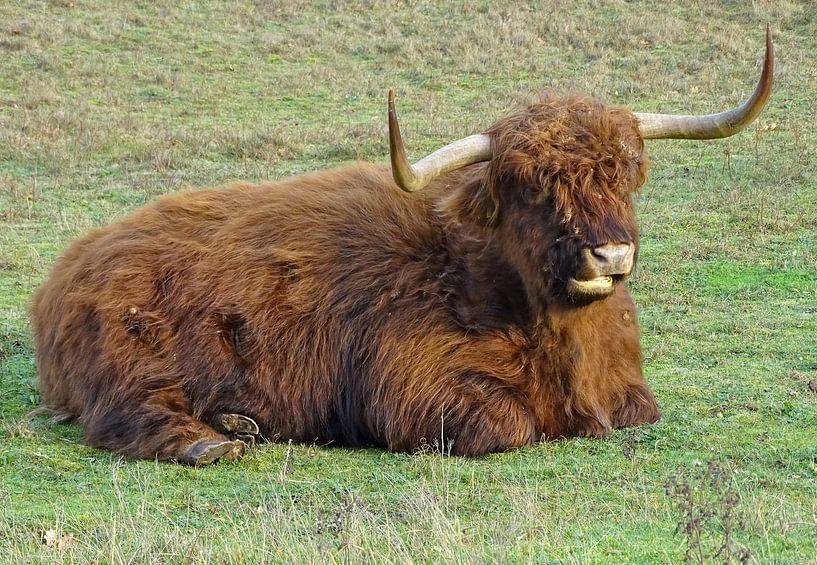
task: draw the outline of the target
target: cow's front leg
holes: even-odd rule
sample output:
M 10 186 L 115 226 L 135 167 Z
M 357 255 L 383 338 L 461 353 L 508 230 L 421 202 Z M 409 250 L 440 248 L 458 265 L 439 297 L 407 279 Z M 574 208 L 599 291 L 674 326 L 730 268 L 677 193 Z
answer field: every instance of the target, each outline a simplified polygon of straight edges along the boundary
M 436 381 L 425 390 L 399 389 L 379 406 L 389 412 L 379 414 L 376 419 L 385 432 L 385 442 L 389 449 L 397 451 L 410 451 L 430 446 L 452 455 L 471 456 L 508 450 L 532 443 L 537 440 L 533 416 L 517 395 L 499 380 L 488 376 L 478 375 Z
M 612 425 L 616 428 L 623 428 L 637 425 L 657 422 L 661 416 L 654 394 L 644 382 L 630 386 L 622 396 L 612 413 Z

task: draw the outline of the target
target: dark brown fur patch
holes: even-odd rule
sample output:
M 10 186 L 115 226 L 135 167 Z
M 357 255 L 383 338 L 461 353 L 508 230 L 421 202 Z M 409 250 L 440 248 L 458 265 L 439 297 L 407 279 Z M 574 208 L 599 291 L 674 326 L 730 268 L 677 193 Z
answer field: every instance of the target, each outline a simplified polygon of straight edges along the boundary
M 252 350 L 253 346 L 247 322 L 243 315 L 236 311 L 222 311 L 214 314 L 214 321 L 217 327 L 216 331 L 220 337 L 224 346 L 232 354 L 245 363 L 252 363 Z

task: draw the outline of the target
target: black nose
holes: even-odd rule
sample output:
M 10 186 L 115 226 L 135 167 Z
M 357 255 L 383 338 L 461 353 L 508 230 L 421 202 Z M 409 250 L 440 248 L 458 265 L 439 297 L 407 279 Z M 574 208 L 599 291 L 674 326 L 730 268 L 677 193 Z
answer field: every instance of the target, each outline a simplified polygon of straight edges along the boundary
M 635 246 L 631 243 L 609 243 L 592 249 L 586 249 L 584 253 L 587 266 L 593 271 L 596 276 L 628 275 L 632 271 L 634 259 Z

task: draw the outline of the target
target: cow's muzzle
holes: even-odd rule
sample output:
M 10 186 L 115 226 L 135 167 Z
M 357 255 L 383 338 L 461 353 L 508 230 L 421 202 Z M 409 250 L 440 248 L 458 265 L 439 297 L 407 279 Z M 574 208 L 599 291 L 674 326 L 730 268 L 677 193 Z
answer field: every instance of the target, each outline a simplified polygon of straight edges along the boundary
M 630 274 L 634 266 L 635 244 L 629 243 L 608 243 L 599 247 L 583 249 L 580 255 L 579 267 L 575 276 L 568 280 L 568 293 L 573 296 L 584 298 L 601 298 L 612 293 L 615 281 Z

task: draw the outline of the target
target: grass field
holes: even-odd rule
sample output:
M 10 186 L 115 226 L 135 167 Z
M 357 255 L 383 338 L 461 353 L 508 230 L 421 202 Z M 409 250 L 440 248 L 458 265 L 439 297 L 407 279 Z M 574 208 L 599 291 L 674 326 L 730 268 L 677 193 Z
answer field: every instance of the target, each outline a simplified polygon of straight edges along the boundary
M 655 563 L 702 562 L 817 563 L 817 130 L 817 7 L 809 0 L 638 0 L 511 2 L 257 2 L 20 0 L 0 6 L 0 562 L 220 562 L 465 562 Z M 238 463 L 199 468 L 130 460 L 82 445 L 79 428 L 24 417 L 39 402 L 27 310 L 31 295 L 68 241 L 167 192 L 243 179 L 273 179 L 355 160 L 384 161 L 387 157 L 385 105 L 388 87 L 397 89 L 405 138 L 413 158 L 484 127 L 542 87 L 588 92 L 639 111 L 699 113 L 731 107 L 749 94 L 758 77 L 765 25 L 771 23 L 777 56 L 776 85 L 771 103 L 755 125 L 727 141 L 650 141 L 651 179 L 638 198 L 642 243 L 639 267 L 630 284 L 640 309 L 646 376 L 657 394 L 664 418 L 652 426 L 616 432 L 607 440 L 564 440 L 476 460 L 297 445 L 266 444 Z

